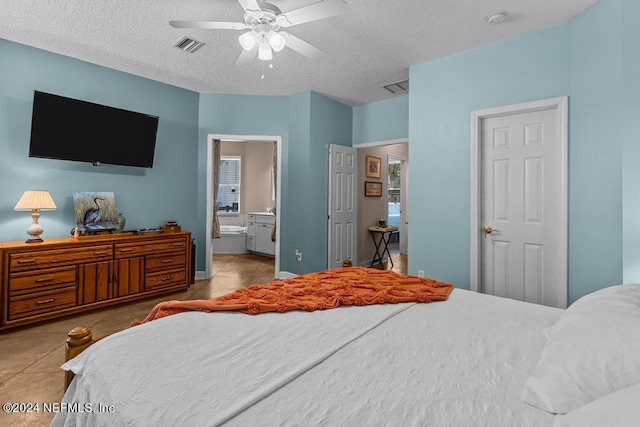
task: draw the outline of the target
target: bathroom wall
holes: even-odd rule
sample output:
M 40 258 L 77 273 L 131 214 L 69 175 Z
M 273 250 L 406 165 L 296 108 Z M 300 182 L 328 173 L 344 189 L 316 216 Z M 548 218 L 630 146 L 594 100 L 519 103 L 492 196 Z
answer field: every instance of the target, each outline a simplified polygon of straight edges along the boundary
M 273 141 L 221 141 L 221 156 L 241 156 L 241 184 L 240 215 L 228 215 L 224 214 L 220 216 L 220 223 L 234 225 L 239 222 L 246 223 L 246 214 L 250 212 L 265 212 L 267 207 L 272 208 L 275 204 L 273 197 L 273 178 L 272 173 Z

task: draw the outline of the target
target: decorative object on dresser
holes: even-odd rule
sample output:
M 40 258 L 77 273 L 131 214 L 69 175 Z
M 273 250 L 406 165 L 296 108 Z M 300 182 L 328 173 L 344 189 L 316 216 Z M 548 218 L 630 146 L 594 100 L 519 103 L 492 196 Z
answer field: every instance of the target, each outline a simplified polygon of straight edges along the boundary
M 99 192 L 77 191 L 73 193 L 74 207 L 76 222 L 80 229 L 80 234 L 95 234 L 115 231 L 119 221 L 115 203 L 115 197 L 113 192 Z
M 176 220 L 169 220 L 165 222 L 165 224 L 160 227 L 163 232 L 177 232 L 181 231 L 181 227 L 177 222 Z
M 117 215 L 117 221 L 115 233 L 119 234 L 124 232 L 124 228 L 126 223 L 126 218 L 123 214 L 119 212 Z
M 14 208 L 17 211 L 30 211 L 32 218 L 32 224 L 28 227 L 27 232 L 30 238 L 26 240 L 26 243 L 34 243 L 43 241 L 39 236 L 44 232 L 38 221 L 40 216 L 39 211 L 42 210 L 55 210 L 57 207 L 48 191 L 25 191 Z
M 82 236 L 78 239 L 68 238 L 49 239 L 39 245 L 28 245 L 22 242 L 1 242 L 0 246 L 2 297 L 2 317 L 0 321 L 0 330 L 24 325 L 129 301 L 187 290 L 191 282 L 191 234 L 187 232 L 173 232 L 136 235 L 129 233 L 114 235 Z

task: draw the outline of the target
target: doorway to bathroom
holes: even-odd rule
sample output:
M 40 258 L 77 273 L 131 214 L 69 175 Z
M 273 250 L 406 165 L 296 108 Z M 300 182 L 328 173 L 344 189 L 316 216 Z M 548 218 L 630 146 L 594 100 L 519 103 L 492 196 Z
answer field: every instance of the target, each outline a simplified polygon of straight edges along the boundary
M 281 159 L 281 136 L 229 135 L 209 135 L 207 150 L 207 200 L 205 276 L 210 278 L 217 274 L 224 274 L 228 281 L 246 284 L 259 283 L 274 280 L 279 274 L 280 207 Z M 256 241 L 258 231 L 265 233 L 268 227 L 268 238 L 260 237 L 261 244 L 257 246 L 248 244 Z

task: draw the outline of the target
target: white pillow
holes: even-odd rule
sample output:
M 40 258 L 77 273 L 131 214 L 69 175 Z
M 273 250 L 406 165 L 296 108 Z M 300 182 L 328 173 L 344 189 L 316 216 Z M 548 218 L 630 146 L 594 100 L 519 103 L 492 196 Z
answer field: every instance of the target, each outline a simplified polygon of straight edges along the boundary
M 638 383 L 601 398 L 579 408 L 565 415 L 555 415 L 553 427 L 623 427 L 636 426 L 640 425 L 640 383 Z
M 538 365 L 526 382 L 522 398 L 524 402 L 552 413 L 565 414 L 601 397 L 640 382 L 640 284 L 612 286 L 582 297 L 566 310 L 551 331 L 547 331 L 549 338 L 541 353 Z

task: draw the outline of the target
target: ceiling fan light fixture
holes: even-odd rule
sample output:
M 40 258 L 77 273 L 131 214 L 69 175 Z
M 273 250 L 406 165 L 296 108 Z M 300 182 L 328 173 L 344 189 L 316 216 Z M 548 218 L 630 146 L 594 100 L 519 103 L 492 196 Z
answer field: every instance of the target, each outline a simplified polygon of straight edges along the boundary
M 264 60 L 267 61 L 272 60 L 273 56 L 272 50 L 270 45 L 266 38 L 262 37 L 259 43 L 258 57 L 260 60 Z
M 286 43 L 286 41 L 284 37 L 278 33 L 272 30 L 267 34 L 267 38 L 271 47 L 275 52 L 279 52 L 285 47 Z
M 254 48 L 257 43 L 257 37 L 254 31 L 249 31 L 239 36 L 239 42 L 242 47 L 245 51 L 250 51 Z

